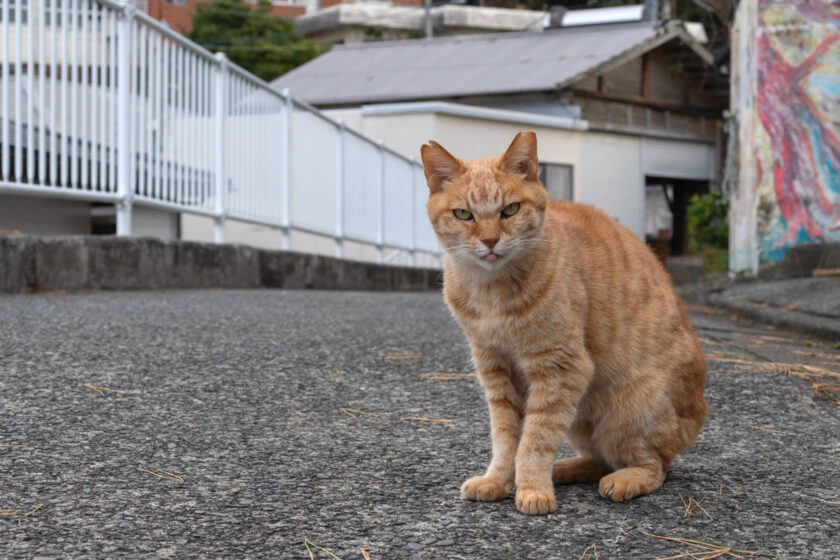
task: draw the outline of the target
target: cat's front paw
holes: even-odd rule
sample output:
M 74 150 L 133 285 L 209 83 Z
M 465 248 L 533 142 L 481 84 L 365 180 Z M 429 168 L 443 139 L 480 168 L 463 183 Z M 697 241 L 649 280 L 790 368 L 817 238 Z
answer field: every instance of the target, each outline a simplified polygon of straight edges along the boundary
M 516 507 L 521 512 L 530 515 L 543 515 L 557 510 L 557 503 L 553 488 L 548 491 L 537 490 L 535 489 L 519 488 L 516 493 L 515 498 Z
M 461 492 L 464 497 L 471 500 L 480 501 L 496 501 L 504 499 L 508 496 L 513 486 L 512 480 L 503 487 L 492 480 L 484 476 L 476 476 L 466 481 L 461 488 Z

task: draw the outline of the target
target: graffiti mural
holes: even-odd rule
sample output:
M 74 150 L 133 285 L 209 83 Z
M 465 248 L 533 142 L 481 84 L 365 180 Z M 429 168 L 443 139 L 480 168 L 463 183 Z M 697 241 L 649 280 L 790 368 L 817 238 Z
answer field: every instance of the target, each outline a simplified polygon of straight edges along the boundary
M 737 119 L 739 180 L 737 190 L 733 193 L 731 217 L 730 268 L 736 271 L 756 271 L 760 263 L 779 261 L 792 244 L 826 241 L 840 241 L 840 3 L 830 0 L 744 0 L 739 7 L 733 32 L 733 108 Z

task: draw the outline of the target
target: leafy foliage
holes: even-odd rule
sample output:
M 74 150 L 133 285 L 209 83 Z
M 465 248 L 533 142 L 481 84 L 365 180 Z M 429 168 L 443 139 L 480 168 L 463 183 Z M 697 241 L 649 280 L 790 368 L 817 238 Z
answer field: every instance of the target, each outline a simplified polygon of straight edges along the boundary
M 292 20 L 271 13 L 271 4 L 269 0 L 260 0 L 254 10 L 242 0 L 213 0 L 213 3 L 201 3 L 193 16 L 193 28 L 186 36 L 213 52 L 224 52 L 231 61 L 268 82 L 321 54 L 323 50 L 313 42 L 305 39 L 296 32 Z
M 702 195 L 694 195 L 690 198 L 687 210 L 687 222 L 690 248 L 694 251 L 699 251 L 705 248 L 717 248 L 724 249 L 728 247 L 729 232 L 728 217 L 729 204 L 720 193 L 710 193 Z
M 700 195 L 695 194 L 690 198 L 687 210 L 687 225 L 690 249 L 702 256 L 704 276 L 726 272 L 728 268 L 728 241 L 729 235 L 728 216 L 729 204 L 719 192 Z

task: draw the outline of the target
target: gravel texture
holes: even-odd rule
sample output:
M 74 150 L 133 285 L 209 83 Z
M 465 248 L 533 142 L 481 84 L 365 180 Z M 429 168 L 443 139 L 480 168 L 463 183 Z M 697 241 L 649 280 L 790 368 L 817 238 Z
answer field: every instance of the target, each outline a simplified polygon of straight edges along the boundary
M 491 448 L 486 408 L 475 379 L 424 378 L 421 372 L 470 373 L 466 341 L 436 293 L 410 294 L 291 291 L 127 292 L 0 297 L 0 558 L 295 558 L 308 559 L 306 539 L 315 558 L 329 558 L 315 544 L 346 560 L 364 558 L 360 546 L 375 560 L 406 558 L 520 559 L 525 558 L 658 558 L 700 550 L 640 533 L 713 541 L 782 558 L 840 558 L 840 406 L 819 398 L 804 379 L 779 373 L 774 361 L 797 361 L 837 371 L 839 352 L 794 337 L 735 325 L 726 317 L 701 308 L 693 317 L 711 362 L 707 393 L 711 416 L 694 447 L 675 461 L 662 490 L 621 505 L 601 499 L 594 484 L 557 487 L 559 511 L 540 518 L 518 514 L 511 499 L 487 505 L 461 500 L 460 483 L 485 469 Z M 688 517 L 683 501 L 702 504 Z M 410 421 L 408 416 L 452 422 Z

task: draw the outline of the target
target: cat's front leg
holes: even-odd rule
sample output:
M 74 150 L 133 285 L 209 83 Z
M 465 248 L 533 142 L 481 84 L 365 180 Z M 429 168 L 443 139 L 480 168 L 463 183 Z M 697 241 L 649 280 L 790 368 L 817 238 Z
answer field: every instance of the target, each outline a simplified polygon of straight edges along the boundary
M 523 400 L 513 381 L 508 364 L 501 356 L 495 356 L 492 351 L 478 349 L 474 349 L 473 355 L 478 371 L 478 376 L 484 388 L 490 414 L 492 445 L 492 459 L 485 475 L 471 478 L 462 485 L 462 495 L 468 499 L 480 501 L 493 501 L 505 499 L 510 493 L 514 485 L 515 469 L 515 459 L 521 429 Z
M 529 388 L 522 434 L 516 456 L 515 464 L 516 474 L 515 480 L 517 488 L 515 499 L 517 510 L 527 514 L 545 514 L 558 509 L 552 479 L 555 455 L 576 415 L 577 409 L 592 376 L 593 366 L 588 357 L 570 358 L 564 355 L 562 359 L 541 360 L 529 366 L 527 373 Z

